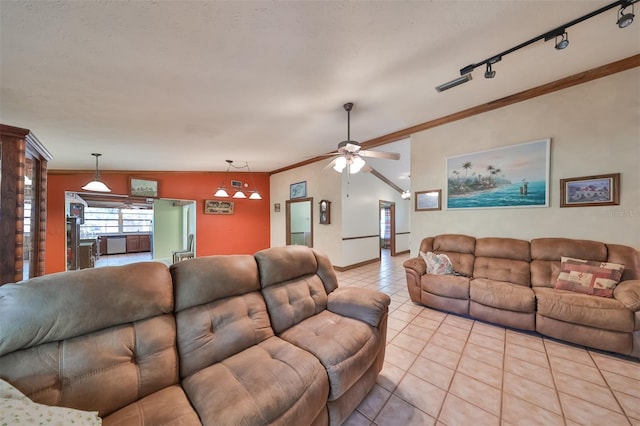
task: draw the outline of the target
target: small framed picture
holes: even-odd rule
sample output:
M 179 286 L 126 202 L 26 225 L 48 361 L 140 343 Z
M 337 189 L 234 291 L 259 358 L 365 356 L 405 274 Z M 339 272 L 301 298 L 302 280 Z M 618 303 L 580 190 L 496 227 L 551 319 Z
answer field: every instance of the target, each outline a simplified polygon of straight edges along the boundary
M 281 204 L 279 203 L 274 203 L 274 212 L 280 212 L 281 210 Z
M 233 214 L 234 206 L 234 202 L 228 201 L 209 200 L 205 200 L 204 205 L 204 214 Z
M 130 195 L 133 196 L 151 197 L 156 198 L 158 197 L 158 181 L 152 179 L 130 178 Z
M 294 183 L 290 185 L 290 199 L 303 198 L 307 197 L 307 190 L 306 181 L 301 181 L 303 182 Z
M 420 191 L 415 191 L 415 211 L 426 211 L 441 210 L 441 203 L 442 195 L 441 197 L 442 189 L 436 189 L 438 190 Z
M 84 224 L 84 204 L 80 203 L 70 203 L 69 210 L 69 216 L 72 217 L 78 218 L 78 223 L 80 224 Z
M 608 174 L 571 178 L 560 179 L 560 192 L 561 194 L 560 207 L 602 206 L 611 205 L 620 205 L 620 199 L 619 189 L 620 185 L 620 172 L 613 174 Z

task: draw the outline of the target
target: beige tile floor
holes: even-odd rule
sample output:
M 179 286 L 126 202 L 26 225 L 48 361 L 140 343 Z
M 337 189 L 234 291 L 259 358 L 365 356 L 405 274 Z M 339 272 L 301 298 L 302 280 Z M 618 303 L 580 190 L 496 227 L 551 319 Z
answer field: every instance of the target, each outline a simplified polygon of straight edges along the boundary
M 423 307 L 412 303 L 409 298 L 402 263 L 408 255 L 393 258 L 383 255 L 381 262 L 338 273 L 340 285 L 376 288 L 391 296 L 385 365 L 374 388 L 344 425 L 449 425 L 535 425 L 640 425 L 640 361 L 568 344 L 532 333 L 520 332 Z

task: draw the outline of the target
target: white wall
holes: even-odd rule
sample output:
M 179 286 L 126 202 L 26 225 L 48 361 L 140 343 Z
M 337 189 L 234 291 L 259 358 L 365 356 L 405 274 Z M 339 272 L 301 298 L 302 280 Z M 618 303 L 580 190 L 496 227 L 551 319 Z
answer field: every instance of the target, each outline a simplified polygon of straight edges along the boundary
M 396 233 L 410 232 L 409 215 L 411 201 L 402 200 L 399 193 L 369 173 L 358 173 L 347 178 L 347 174 L 339 174 L 331 169 L 323 170 L 327 162 L 319 162 L 276 174 L 271 176 L 270 184 L 271 200 L 271 246 L 285 245 L 286 240 L 285 203 L 289 198 L 289 185 L 301 181 L 307 181 L 307 196 L 314 198 L 313 230 L 314 236 L 314 247 L 326 253 L 335 266 L 345 267 L 379 257 L 379 200 L 396 202 Z M 319 202 L 323 199 L 331 200 L 331 225 L 319 225 Z M 396 251 L 409 250 L 409 235 L 400 235 L 396 240 Z M 281 203 L 281 212 L 274 212 L 273 203 Z M 370 236 L 372 238 L 343 239 L 343 238 Z
M 343 207 L 342 212 L 343 238 L 366 237 L 370 238 L 347 239 L 343 243 L 343 253 L 340 266 L 347 266 L 374 259 L 379 257 L 379 201 L 386 201 L 394 202 L 396 206 L 396 234 L 410 231 L 409 213 L 411 201 L 402 199 L 401 194 L 370 173 L 360 173 L 349 175 L 345 173 L 342 178 Z M 409 250 L 407 234 L 396 239 L 396 252 Z
M 307 181 L 307 197 L 313 197 L 313 246 L 327 254 L 333 262 L 341 256 L 341 220 L 340 213 L 341 207 L 340 176 L 332 170 L 322 170 L 326 162 L 318 162 L 291 170 L 272 175 L 270 179 L 270 195 L 271 199 L 270 218 L 270 226 L 271 232 L 270 243 L 272 247 L 286 245 L 286 221 L 285 204 L 289 197 L 289 185 L 296 182 Z M 325 225 L 319 225 L 319 202 L 323 199 L 331 201 L 331 224 Z M 274 203 L 280 203 L 280 212 L 274 212 Z
M 549 236 L 588 239 L 628 245 L 640 250 L 640 69 L 636 68 L 574 87 L 418 133 L 412 136 L 411 153 L 411 192 L 442 188 L 446 192 L 446 157 L 548 138 L 551 138 L 550 171 L 550 207 L 493 209 L 447 210 L 443 199 L 443 211 L 411 212 L 412 241 L 411 248 L 413 256 L 417 253 L 421 238 L 442 233 L 462 233 L 478 237 L 495 236 L 528 239 Z M 560 208 L 560 179 L 621 172 L 620 206 L 607 206 Z

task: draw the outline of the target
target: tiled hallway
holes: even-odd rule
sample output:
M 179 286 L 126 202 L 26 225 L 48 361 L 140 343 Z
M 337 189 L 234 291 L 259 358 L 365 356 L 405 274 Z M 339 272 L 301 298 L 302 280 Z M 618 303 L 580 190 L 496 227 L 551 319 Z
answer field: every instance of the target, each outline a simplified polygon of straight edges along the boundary
M 375 288 L 389 294 L 392 299 L 389 318 L 385 366 L 374 388 L 344 425 L 474 425 L 640 425 L 640 361 L 567 344 L 535 334 L 516 331 L 415 305 L 409 299 L 402 262 L 407 259 L 407 255 L 391 258 L 385 255 L 382 261 L 338 274 L 340 285 Z

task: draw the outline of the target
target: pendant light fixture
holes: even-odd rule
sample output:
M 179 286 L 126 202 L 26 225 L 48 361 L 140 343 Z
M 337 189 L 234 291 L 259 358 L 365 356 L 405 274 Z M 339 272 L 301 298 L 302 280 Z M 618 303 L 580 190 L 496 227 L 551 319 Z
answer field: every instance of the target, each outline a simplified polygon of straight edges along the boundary
M 95 179 L 87 184 L 81 188 L 86 191 L 103 192 L 111 192 L 111 189 L 107 187 L 104 183 L 100 181 L 100 177 L 98 163 L 98 158 L 103 154 L 97 153 L 92 153 L 91 155 L 95 156 L 96 162 L 96 168 L 94 178 Z
M 247 161 L 244 166 L 237 166 L 233 165 L 233 160 L 225 160 L 228 164 L 225 176 L 222 181 L 216 192 L 214 193 L 214 197 L 223 198 L 229 198 L 230 196 L 225 185 L 225 182 L 228 178 L 229 172 L 232 167 L 235 169 L 242 169 L 246 168 L 250 175 L 252 183 L 254 189 L 250 191 L 249 199 L 254 200 L 261 200 L 262 198 L 258 191 L 255 188 L 255 182 Z M 231 198 L 240 199 L 246 199 L 247 195 L 240 189 L 237 189 Z

